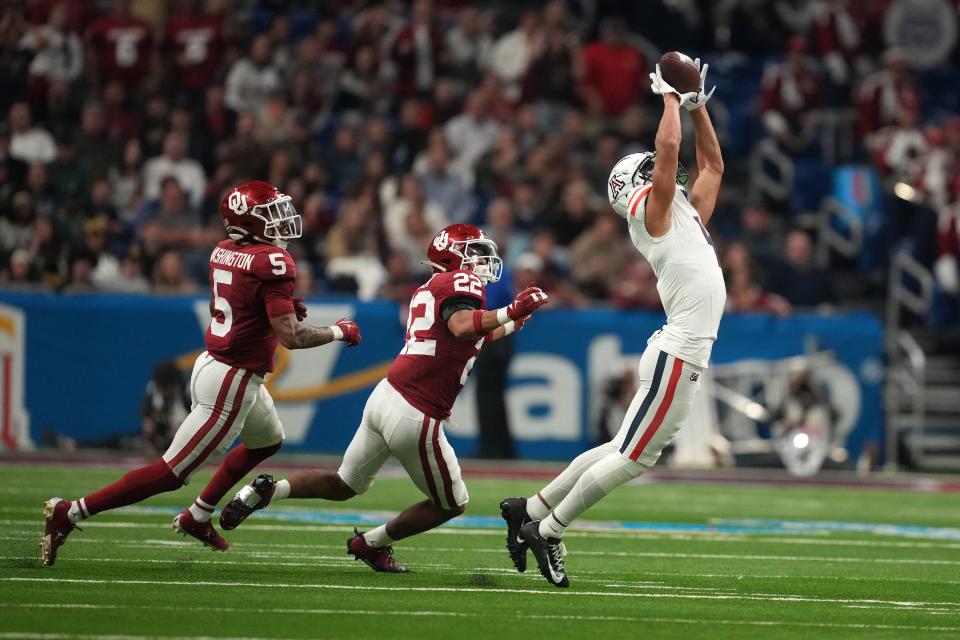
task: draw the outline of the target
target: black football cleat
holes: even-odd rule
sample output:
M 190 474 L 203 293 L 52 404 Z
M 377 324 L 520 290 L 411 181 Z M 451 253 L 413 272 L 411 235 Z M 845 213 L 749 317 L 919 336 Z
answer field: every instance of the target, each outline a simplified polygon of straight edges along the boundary
M 233 530 L 255 511 L 262 509 L 269 505 L 275 491 L 276 483 L 270 474 L 260 474 L 248 485 L 243 487 L 221 511 L 219 520 L 222 530 Z
M 521 526 L 531 521 L 526 510 L 526 498 L 505 498 L 500 504 L 501 514 L 507 525 L 507 531 L 506 544 L 510 558 L 518 572 L 525 572 L 527 565 L 527 555 L 528 545 L 519 536 Z
M 569 588 L 569 580 L 565 572 L 563 555 L 566 555 L 566 550 L 561 540 L 556 538 L 543 538 L 539 532 L 539 521 L 533 521 L 523 525 L 520 530 L 519 538 L 525 542 L 536 558 L 541 573 L 546 580 L 558 588 Z
M 409 571 L 407 567 L 397 564 L 393 556 L 392 546 L 388 545 L 384 547 L 376 548 L 367 544 L 362 534 L 355 527 L 354 531 L 355 535 L 347 541 L 347 554 L 354 556 L 356 560 L 360 560 L 367 564 L 370 568 L 377 572 L 400 573 L 405 573 Z

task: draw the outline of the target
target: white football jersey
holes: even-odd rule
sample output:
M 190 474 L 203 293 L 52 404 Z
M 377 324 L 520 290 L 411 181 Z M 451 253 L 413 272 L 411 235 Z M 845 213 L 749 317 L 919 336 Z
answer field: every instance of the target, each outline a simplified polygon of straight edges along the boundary
M 634 244 L 652 267 L 658 279 L 657 288 L 667 316 L 667 323 L 649 339 L 649 344 L 684 361 L 703 367 L 707 366 L 725 305 L 726 293 L 722 272 L 713 243 L 697 212 L 690 204 L 684 191 L 677 187 L 671 209 L 672 220 L 670 230 L 663 236 L 654 239 L 647 231 L 644 223 L 646 202 L 652 185 L 648 183 L 635 186 L 615 181 L 616 170 L 608 186 L 608 194 L 612 208 L 628 221 L 629 233 Z

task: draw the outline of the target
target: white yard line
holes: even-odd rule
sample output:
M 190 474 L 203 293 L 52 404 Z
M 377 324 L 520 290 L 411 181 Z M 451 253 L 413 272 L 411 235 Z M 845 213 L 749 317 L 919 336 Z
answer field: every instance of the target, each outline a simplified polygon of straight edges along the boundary
M 274 583 L 215 581 L 176 581 L 154 580 L 57 578 L 0 577 L 0 582 L 46 582 L 56 584 L 98 584 L 206 587 L 275 588 L 365 591 L 458 593 L 505 593 L 528 594 L 569 597 L 662 598 L 712 600 L 752 600 L 772 602 L 855 604 L 910 607 L 935 606 L 960 606 L 959 602 L 925 601 L 905 601 L 874 599 L 828 598 L 789 594 L 765 594 L 761 593 L 739 594 L 688 594 L 666 593 L 630 593 L 599 591 L 574 591 L 503 588 L 456 587 L 438 587 L 351 585 L 315 583 Z
M 56 604 L 42 605 L 29 604 L 19 605 L 0 604 L 0 608 L 11 607 L 37 607 L 91 609 L 135 609 L 207 612 L 227 612 L 251 614 L 357 615 L 410 617 L 499 618 L 586 621 L 644 622 L 661 624 L 750 626 L 837 629 L 955 632 L 960 631 L 960 626 L 931 626 L 855 623 L 828 623 L 770 620 L 731 620 L 620 616 L 547 614 L 513 614 L 502 612 L 488 613 L 423 610 L 306 609 L 203 607 L 183 607 L 142 605 L 96 605 L 79 603 L 63 605 Z M 0 638 L 31 640 L 145 640 L 162 636 L 80 635 L 11 632 L 13 633 L 0 633 Z M 213 640 L 206 637 L 198 636 L 187 640 Z M 254 639 L 220 638 L 217 640 L 250 640 Z

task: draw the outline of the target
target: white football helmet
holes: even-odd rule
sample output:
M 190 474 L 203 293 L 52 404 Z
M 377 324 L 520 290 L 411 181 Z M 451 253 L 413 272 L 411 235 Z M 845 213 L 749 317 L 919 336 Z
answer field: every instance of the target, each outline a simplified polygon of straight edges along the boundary
M 608 199 L 610 204 L 618 214 L 625 215 L 626 196 L 636 187 L 652 183 L 652 174 L 655 163 L 656 151 L 647 152 L 635 153 L 626 156 L 617 162 L 612 170 L 608 180 Z M 678 162 L 676 182 L 682 189 L 686 186 L 688 177 L 686 170 L 682 164 Z

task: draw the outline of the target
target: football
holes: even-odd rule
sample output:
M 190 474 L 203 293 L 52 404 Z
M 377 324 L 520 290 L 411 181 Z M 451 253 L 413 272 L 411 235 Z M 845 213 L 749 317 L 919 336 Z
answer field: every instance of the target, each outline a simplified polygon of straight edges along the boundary
M 698 91 L 700 83 L 700 74 L 692 59 L 685 54 L 675 51 L 664 53 L 659 60 L 662 78 L 681 93 Z

